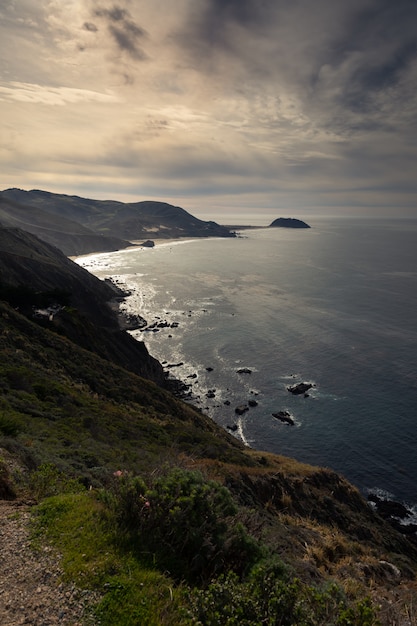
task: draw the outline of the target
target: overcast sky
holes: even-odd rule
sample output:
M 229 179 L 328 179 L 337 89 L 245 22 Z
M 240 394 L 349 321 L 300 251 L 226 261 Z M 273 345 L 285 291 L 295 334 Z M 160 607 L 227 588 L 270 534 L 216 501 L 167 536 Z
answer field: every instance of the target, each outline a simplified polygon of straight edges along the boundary
M 0 0 L 0 188 L 40 189 L 103 199 L 136 200 L 153 199 L 171 202 L 207 219 L 247 214 L 249 224 L 266 216 L 308 216 L 320 214 L 417 216 L 417 0 L 114 0 Z

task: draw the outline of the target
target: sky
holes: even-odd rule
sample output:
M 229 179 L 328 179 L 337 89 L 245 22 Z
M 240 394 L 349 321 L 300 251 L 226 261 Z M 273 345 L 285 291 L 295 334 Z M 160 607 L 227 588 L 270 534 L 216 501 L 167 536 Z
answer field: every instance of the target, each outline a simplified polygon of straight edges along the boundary
M 251 223 L 281 216 L 309 217 L 315 215 L 417 217 L 417 0 L 163 0 L 0 0 L 0 188 L 40 189 L 92 198 L 127 201 L 158 200 L 178 205 L 197 216 L 226 223 Z

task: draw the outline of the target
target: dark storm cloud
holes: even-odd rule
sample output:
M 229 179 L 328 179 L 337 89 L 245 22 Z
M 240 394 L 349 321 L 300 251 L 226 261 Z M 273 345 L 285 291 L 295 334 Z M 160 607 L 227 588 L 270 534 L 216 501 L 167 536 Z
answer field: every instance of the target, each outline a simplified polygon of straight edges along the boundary
M 230 30 L 235 26 L 253 32 L 267 25 L 276 8 L 276 3 L 272 0 L 204 0 L 202 2 L 191 5 L 189 16 L 189 23 L 184 26 L 187 33 L 184 45 L 203 51 L 205 47 L 218 47 L 233 50 L 235 42 Z
M 400 43 L 387 60 L 376 67 L 372 67 L 365 71 L 361 77 L 364 85 L 371 89 L 378 89 L 397 84 L 398 82 L 411 65 L 417 58 L 417 44 L 414 40 L 402 45 Z
M 376 0 L 363 8 L 359 4 L 352 16 L 350 27 L 351 34 L 354 36 L 354 43 L 362 46 L 373 45 L 377 42 L 383 43 L 393 39 L 406 39 L 415 37 L 416 29 L 415 19 L 417 16 L 417 8 L 415 0 L 396 0 L 396 3 L 391 0 Z
M 94 17 L 103 18 L 107 23 L 107 27 L 119 49 L 127 53 L 136 60 L 143 60 L 147 59 L 147 55 L 141 47 L 141 42 L 147 35 L 146 31 L 135 23 L 129 11 L 121 7 L 114 6 L 112 9 L 98 8 L 94 11 Z
M 255 28 L 261 24 L 267 22 L 272 10 L 276 8 L 278 3 L 273 0 L 207 0 L 203 3 L 202 22 L 202 26 L 205 22 L 210 28 L 215 25 L 223 25 L 228 21 L 232 21 L 250 29 Z
M 395 48 L 387 58 L 376 63 L 372 60 L 358 68 L 351 74 L 350 81 L 346 83 L 344 90 L 339 100 L 347 107 L 354 111 L 371 112 L 375 107 L 380 105 L 380 100 L 394 89 L 402 93 L 407 98 L 407 92 L 415 89 L 417 85 L 407 84 L 407 74 L 417 56 L 417 46 L 414 41 Z
M 291 75 L 291 83 L 300 82 L 300 89 L 313 88 L 318 84 L 319 70 L 326 64 L 334 68 L 341 66 L 354 54 L 361 55 L 360 62 L 351 65 L 350 70 L 344 72 L 346 83 L 344 91 L 348 101 L 359 90 L 375 91 L 396 84 L 416 58 L 417 46 L 417 2 L 413 0 L 368 0 L 352 0 L 347 4 L 330 3 L 326 0 L 318 0 L 314 6 L 306 0 L 291 3 L 285 0 L 205 0 L 192 5 L 185 28 L 188 36 L 183 45 L 194 53 L 199 52 L 204 64 L 206 56 L 214 55 L 220 51 L 243 62 L 248 72 L 261 69 L 267 75 Z
M 367 8 L 354 11 L 346 24 L 344 35 L 337 43 L 338 53 L 334 50 L 329 51 L 330 62 L 335 66 L 351 55 L 360 55 L 360 62 L 355 65 L 347 76 L 340 98 L 346 107 L 359 111 L 371 111 L 377 98 L 381 105 L 379 98 L 386 92 L 395 88 L 408 91 L 412 78 L 410 70 L 417 61 L 417 2 L 406 0 L 394 2 L 388 0 L 380 0 Z

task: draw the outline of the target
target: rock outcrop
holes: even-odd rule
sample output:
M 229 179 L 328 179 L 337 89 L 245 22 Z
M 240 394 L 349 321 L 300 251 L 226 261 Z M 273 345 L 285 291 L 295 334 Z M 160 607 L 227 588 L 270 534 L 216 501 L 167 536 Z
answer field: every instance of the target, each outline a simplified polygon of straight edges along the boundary
M 308 224 L 301 220 L 293 218 L 276 218 L 270 225 L 270 227 L 274 227 L 295 228 L 312 228 Z

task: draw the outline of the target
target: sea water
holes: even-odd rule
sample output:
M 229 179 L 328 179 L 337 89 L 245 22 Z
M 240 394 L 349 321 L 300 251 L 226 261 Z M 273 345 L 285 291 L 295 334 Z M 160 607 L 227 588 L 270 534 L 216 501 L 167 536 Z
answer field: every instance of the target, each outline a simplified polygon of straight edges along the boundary
M 321 219 L 310 219 L 311 230 L 274 228 L 242 230 L 239 238 L 187 240 L 78 258 L 78 263 L 99 277 L 109 277 L 132 292 L 123 305 L 129 311 L 141 314 L 155 328 L 132 331 L 133 336 L 146 344 L 151 354 L 163 362 L 169 374 L 190 384 L 191 399 L 194 404 L 251 447 L 294 457 L 298 460 L 335 469 L 364 491 L 379 489 L 411 505 L 417 502 L 417 220 Z M 314 385 L 307 394 L 292 395 L 287 387 L 304 381 Z M 271 414 L 281 411 L 289 412 L 295 424 L 285 424 Z M 235 408 L 256 401 L 243 415 L 236 415 Z

